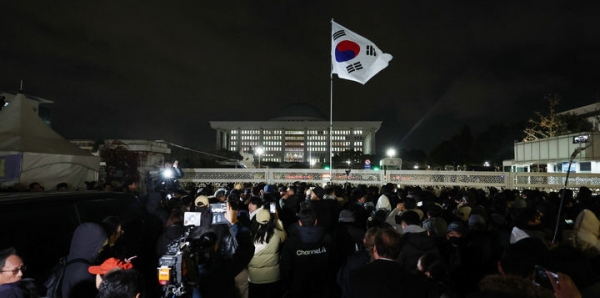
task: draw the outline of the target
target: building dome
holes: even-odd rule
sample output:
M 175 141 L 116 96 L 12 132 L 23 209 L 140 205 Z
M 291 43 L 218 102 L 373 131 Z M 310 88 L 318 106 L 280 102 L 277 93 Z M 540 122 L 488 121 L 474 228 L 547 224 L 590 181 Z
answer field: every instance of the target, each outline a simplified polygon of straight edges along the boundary
M 281 108 L 277 113 L 275 118 L 269 119 L 272 121 L 324 121 L 328 119 L 323 112 L 314 106 L 310 104 L 306 103 L 292 103 Z

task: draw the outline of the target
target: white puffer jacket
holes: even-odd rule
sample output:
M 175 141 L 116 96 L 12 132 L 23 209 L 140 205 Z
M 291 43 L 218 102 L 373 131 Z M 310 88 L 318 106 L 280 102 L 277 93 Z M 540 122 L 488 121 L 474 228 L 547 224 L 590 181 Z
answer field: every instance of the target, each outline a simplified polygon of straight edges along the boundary
M 573 234 L 571 239 L 574 247 L 593 256 L 600 254 L 600 221 L 592 211 L 585 209 L 577 216 L 573 229 Z
M 259 284 L 272 283 L 277 281 L 280 279 L 279 258 L 279 252 L 280 246 L 285 238 L 285 232 L 275 228 L 273 235 L 268 243 L 261 243 L 255 242 L 255 251 L 253 257 L 248 265 L 248 279 L 250 283 Z

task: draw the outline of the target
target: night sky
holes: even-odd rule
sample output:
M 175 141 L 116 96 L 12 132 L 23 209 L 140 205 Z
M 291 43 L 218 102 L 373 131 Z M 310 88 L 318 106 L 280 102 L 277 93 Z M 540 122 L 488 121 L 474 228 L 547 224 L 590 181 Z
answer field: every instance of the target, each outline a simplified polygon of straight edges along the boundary
M 374 42 L 382 51 L 394 56 L 389 66 L 364 85 L 333 77 L 333 121 L 384 121 L 376 139 L 379 152 L 389 147 L 426 150 L 457 133 L 463 125 L 469 125 L 475 133 L 495 124 L 507 124 L 534 117 L 534 111 L 546 113 L 549 105 L 542 99 L 545 93 L 558 93 L 563 98 L 556 110 L 562 111 L 599 101 L 600 81 L 600 1 L 469 1 L 313 1 L 307 0 L 233 1 L 3 1 L 0 5 L 0 91 L 18 91 L 20 79 L 25 81 L 24 93 L 53 101 L 53 128 L 68 139 L 161 139 L 202 150 L 214 149 L 215 133 L 209 126 L 209 121 L 263 121 L 276 117 L 279 109 L 293 102 L 308 102 L 329 115 L 330 83 L 331 19 Z

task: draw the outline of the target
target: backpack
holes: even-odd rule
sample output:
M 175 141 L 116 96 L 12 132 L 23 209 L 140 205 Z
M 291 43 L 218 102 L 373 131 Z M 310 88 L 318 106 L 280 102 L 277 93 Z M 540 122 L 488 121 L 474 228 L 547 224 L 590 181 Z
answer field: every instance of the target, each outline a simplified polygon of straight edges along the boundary
M 45 281 L 43 285 L 46 289 L 46 298 L 62 298 L 62 282 L 66 268 L 70 264 L 78 262 L 89 263 L 87 260 L 80 258 L 74 259 L 67 262 L 67 257 L 61 257 L 58 263 L 51 270 L 49 276 Z

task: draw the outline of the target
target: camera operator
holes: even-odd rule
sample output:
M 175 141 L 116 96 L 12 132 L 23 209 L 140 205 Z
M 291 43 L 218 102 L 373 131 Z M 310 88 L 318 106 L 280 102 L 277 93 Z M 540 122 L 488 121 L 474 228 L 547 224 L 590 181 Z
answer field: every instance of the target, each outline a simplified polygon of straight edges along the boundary
M 184 173 L 178 166 L 178 162 L 176 159 L 172 164 L 171 161 L 165 161 L 163 167 L 160 169 L 159 176 L 155 189 L 157 191 L 163 191 L 167 193 L 182 189 L 179 183 L 179 179 L 183 177 Z
M 226 203 L 226 210 L 225 215 L 226 223 L 212 225 L 211 228 L 218 236 L 218 251 L 214 253 L 206 266 L 206 274 L 200 277 L 199 289 L 203 297 L 239 297 L 235 282 L 235 277 L 245 269 L 252 258 L 254 254 L 254 246 L 249 227 L 239 221 L 237 215 L 240 203 L 236 196 L 232 196 Z

